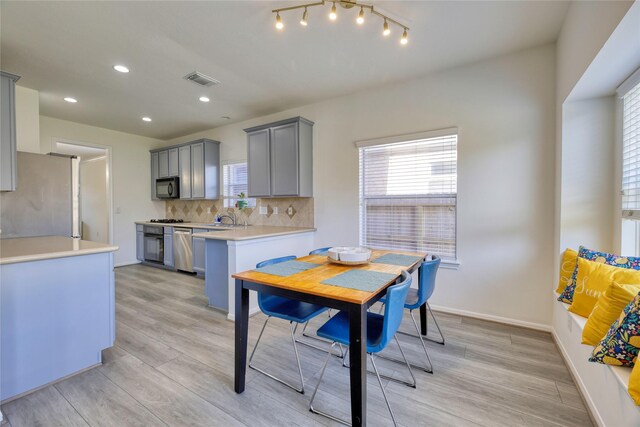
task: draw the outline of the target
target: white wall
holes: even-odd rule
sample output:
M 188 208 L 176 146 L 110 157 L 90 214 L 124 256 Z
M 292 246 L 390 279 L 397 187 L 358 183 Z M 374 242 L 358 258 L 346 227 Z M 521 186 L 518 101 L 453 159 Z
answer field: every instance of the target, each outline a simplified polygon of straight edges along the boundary
M 615 117 L 616 101 L 614 96 L 573 102 L 565 102 L 563 109 L 562 138 L 562 173 L 561 224 L 560 245 L 562 249 L 569 247 L 576 249 L 581 245 L 605 251 L 614 252 L 620 251 L 615 246 L 614 219 L 619 210 L 615 208 L 616 193 L 614 189 L 615 171 Z
M 39 116 L 39 95 L 38 91 L 16 85 L 16 101 L 15 105 L 16 111 L 16 138 L 17 150 L 25 152 L 40 153 Z
M 87 240 L 105 243 L 109 243 L 108 226 L 108 217 L 109 211 L 107 190 L 108 186 L 107 179 L 108 175 L 107 162 L 106 157 L 103 157 L 80 162 L 80 204 L 81 220 L 83 225 L 82 236 L 83 240 Z
M 167 141 L 167 145 L 203 137 L 221 140 L 221 159 L 246 159 L 246 138 L 242 128 L 299 115 L 314 121 L 314 186 L 316 233 L 316 246 L 358 244 L 358 154 L 353 141 L 453 127 L 459 127 L 459 170 L 458 249 L 461 266 L 459 270 L 441 270 L 433 304 L 459 310 L 463 310 L 545 325 L 550 325 L 551 308 L 548 302 L 548 285 L 552 280 L 553 246 L 555 70 L 555 46 L 549 45 L 451 70 L 408 82 L 371 90 Z
M 583 237 L 596 246 L 610 246 L 601 233 L 599 239 L 593 235 L 603 225 L 597 222 L 608 214 L 604 211 L 614 209 L 613 204 L 605 205 L 610 199 L 599 200 L 600 193 L 595 194 L 590 205 L 596 206 L 599 212 L 588 218 L 578 212 L 561 211 L 580 206 L 562 198 L 573 197 L 567 191 L 574 189 L 578 190 L 572 177 L 582 174 L 581 162 L 590 166 L 598 162 L 597 155 L 602 152 L 610 153 L 604 146 L 591 152 L 580 152 L 581 163 L 573 162 L 567 157 L 576 154 L 565 148 L 563 129 L 565 121 L 563 105 L 578 82 L 634 2 L 630 1 L 600 2 L 573 1 L 569 8 L 557 42 L 556 103 L 556 164 L 555 231 L 554 253 L 558 254 L 568 246 L 574 246 L 582 239 L 578 230 L 593 230 Z M 562 227 L 569 225 L 566 220 L 572 217 L 581 217 L 582 223 L 567 229 L 567 233 L 563 233 Z M 600 175 L 602 179 L 607 180 L 613 192 L 615 169 L 610 169 L 606 165 L 609 175 Z M 593 117 L 597 111 L 604 112 L 596 106 L 600 101 L 593 101 L 591 113 L 585 112 Z M 607 112 L 603 117 L 599 117 L 596 121 L 603 122 L 611 119 Z M 555 257 L 554 272 L 559 272 L 559 256 Z M 567 146 L 580 146 L 579 141 L 567 142 Z M 608 137 L 600 143 L 608 145 L 614 141 Z M 593 147 L 598 141 L 591 140 L 584 145 Z M 604 225 L 606 230 L 611 231 L 611 225 Z M 568 130 L 568 134 L 575 134 L 575 130 Z M 583 204 L 587 202 L 582 191 Z M 589 105 L 585 104 L 581 106 L 589 110 Z M 576 123 L 576 117 L 572 117 L 571 122 Z M 550 289 L 555 288 L 555 284 L 550 284 Z M 576 113 L 580 106 L 575 106 Z
M 136 262 L 136 246 L 135 221 L 164 216 L 164 203 L 150 201 L 150 163 L 149 150 L 157 147 L 162 141 L 149 138 L 52 118 L 40 115 L 40 148 L 43 153 L 51 152 L 52 142 L 58 138 L 109 148 L 111 152 L 113 183 L 113 238 L 113 243 L 120 247 L 114 257 L 115 266 Z

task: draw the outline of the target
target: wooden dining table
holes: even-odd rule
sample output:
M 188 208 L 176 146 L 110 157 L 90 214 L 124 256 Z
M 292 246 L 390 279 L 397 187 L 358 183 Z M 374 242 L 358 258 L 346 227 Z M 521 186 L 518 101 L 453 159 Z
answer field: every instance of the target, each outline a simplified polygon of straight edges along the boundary
M 235 280 L 235 379 L 234 386 L 236 393 L 242 393 L 245 388 L 249 310 L 249 291 L 251 290 L 316 304 L 349 313 L 351 418 L 353 426 L 366 426 L 367 355 L 366 350 L 367 324 L 367 310 L 385 294 L 387 287 L 397 282 L 403 269 L 412 272 L 418 268 L 427 254 L 401 251 L 372 250 L 372 261 L 385 254 L 397 254 L 414 256 L 418 259 L 413 264 L 404 266 L 371 262 L 363 265 L 341 265 L 329 262 L 326 255 L 311 255 L 297 258 L 297 261 L 319 264 L 319 266 L 286 277 L 250 270 L 232 275 Z M 372 292 L 325 284 L 321 282 L 353 269 L 374 271 L 385 273 L 392 273 L 395 277 Z M 426 310 L 423 316 L 421 309 L 422 334 L 426 334 Z

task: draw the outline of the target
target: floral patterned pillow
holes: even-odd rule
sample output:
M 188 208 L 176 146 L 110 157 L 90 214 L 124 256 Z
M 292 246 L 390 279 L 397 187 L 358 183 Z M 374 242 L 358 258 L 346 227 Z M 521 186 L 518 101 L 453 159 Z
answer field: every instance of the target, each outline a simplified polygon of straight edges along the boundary
M 603 263 L 616 267 L 640 270 L 640 257 L 622 257 L 618 255 L 595 251 L 589 249 L 582 246 L 580 246 L 578 253 L 578 258 L 582 258 L 590 261 Z M 566 303 L 571 304 L 573 300 L 573 296 L 576 286 L 576 282 L 578 271 L 578 264 L 576 259 L 576 266 L 567 286 L 562 294 L 558 298 L 558 300 Z
M 588 361 L 613 365 L 633 367 L 637 358 L 640 345 L 640 292 L 627 306 L 619 317 L 612 325 L 607 334 L 599 344 L 594 349 Z

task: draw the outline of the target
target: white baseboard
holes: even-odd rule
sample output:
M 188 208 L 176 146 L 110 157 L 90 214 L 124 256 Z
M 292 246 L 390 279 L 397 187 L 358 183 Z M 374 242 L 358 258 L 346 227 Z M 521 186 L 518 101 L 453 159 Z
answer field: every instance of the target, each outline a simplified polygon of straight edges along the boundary
M 477 319 L 490 321 L 503 324 L 515 326 L 547 332 L 552 332 L 552 326 L 548 325 L 514 319 L 475 312 L 464 310 L 446 307 L 434 305 L 430 307 L 435 311 L 463 316 Z
M 134 260 L 126 261 L 115 264 L 114 263 L 114 267 L 122 267 L 141 263 L 138 259 Z
M 587 405 L 589 414 L 594 424 L 600 427 L 605 427 L 605 424 L 598 411 L 595 404 L 592 399 L 590 394 L 587 389 L 578 372 L 566 349 L 559 338 L 554 328 L 552 328 L 551 333 L 554 341 L 570 371 L 572 377 L 579 390 L 580 394 Z
M 258 314 L 260 312 L 260 308 L 259 307 L 255 307 L 249 311 L 249 315 L 250 317 L 256 315 L 254 314 Z M 229 320 L 235 322 L 235 315 L 231 314 L 228 314 L 227 316 L 227 320 Z

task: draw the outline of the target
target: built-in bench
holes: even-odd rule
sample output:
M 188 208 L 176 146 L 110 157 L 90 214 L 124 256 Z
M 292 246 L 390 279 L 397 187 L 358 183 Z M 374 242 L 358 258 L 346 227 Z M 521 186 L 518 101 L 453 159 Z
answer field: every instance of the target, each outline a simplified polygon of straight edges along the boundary
M 628 426 L 640 427 L 640 407 L 636 405 L 627 392 L 631 369 L 627 368 L 594 363 L 588 361 L 592 351 L 592 346 L 581 344 L 583 330 L 587 319 L 568 311 L 568 305 L 556 300 L 558 295 L 553 292 L 553 327 L 552 334 L 596 423 L 601 426 L 619 427 Z

